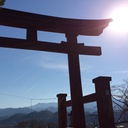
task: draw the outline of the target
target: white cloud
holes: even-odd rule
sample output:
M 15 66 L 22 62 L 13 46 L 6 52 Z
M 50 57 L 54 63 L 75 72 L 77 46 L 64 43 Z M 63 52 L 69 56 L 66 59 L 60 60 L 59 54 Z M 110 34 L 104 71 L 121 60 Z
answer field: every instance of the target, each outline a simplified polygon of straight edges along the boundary
M 92 71 L 93 67 L 93 65 L 89 64 L 81 63 L 80 66 L 82 72 L 88 72 Z
M 25 58 L 23 59 L 28 60 L 33 61 L 31 62 L 35 64 L 35 66 L 36 66 L 50 70 L 57 70 L 64 71 L 68 71 L 68 60 L 67 56 L 60 54 L 62 55 L 50 53 L 44 52 L 42 54 L 38 54 L 30 56 L 28 56 Z M 92 71 L 93 67 L 93 65 L 81 62 L 80 65 L 80 70 L 83 72 L 88 72 Z
M 44 61 L 40 62 L 40 66 L 47 69 L 54 70 L 68 71 L 68 62 L 63 62 L 65 61 L 61 62 L 55 62 L 51 60 L 52 61 Z M 86 64 L 84 65 L 80 65 L 80 70 L 83 72 L 90 72 L 91 70 L 92 68 L 93 70 L 93 66 L 92 65 L 88 65 Z
M 58 63 L 50 62 L 52 63 L 43 62 L 39 64 L 41 65 L 40 66 L 44 68 L 52 70 L 50 69 L 55 70 L 67 71 L 68 69 L 68 65 L 64 63 Z

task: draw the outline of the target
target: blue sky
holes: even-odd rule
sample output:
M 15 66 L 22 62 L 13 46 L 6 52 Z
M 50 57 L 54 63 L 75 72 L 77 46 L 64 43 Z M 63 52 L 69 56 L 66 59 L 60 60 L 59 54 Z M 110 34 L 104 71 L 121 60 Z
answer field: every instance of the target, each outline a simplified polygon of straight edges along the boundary
M 69 77 L 68 72 L 68 66 L 67 55 L 63 54 L 22 50 L 0 48 L 0 99 L 1 101 L 0 108 L 13 107 L 17 107 L 30 106 L 30 98 L 41 99 L 45 100 L 33 100 L 33 104 L 40 102 L 57 102 L 56 94 L 61 93 L 67 93 L 70 99 Z M 92 84 L 92 79 L 101 76 L 111 76 L 112 80 L 111 85 L 119 84 L 123 83 L 123 79 L 128 79 L 128 61 L 127 57 L 128 53 L 128 32 L 123 33 L 115 32 L 108 26 L 104 31 L 102 35 L 96 37 L 82 36 L 78 36 L 78 42 L 86 45 L 93 46 L 101 46 L 102 50 L 102 56 L 80 56 L 81 76 L 82 82 L 83 96 L 94 92 L 95 90 L 93 82 Z M 124 4 L 128 5 L 127 0 L 91 0 L 87 1 L 83 0 L 67 0 L 63 1 L 57 0 L 52 1 L 50 0 L 6 0 L 4 7 L 7 8 L 29 12 L 40 14 L 60 17 L 82 19 L 103 19 L 110 18 L 113 10 Z M 0 36 L 9 37 L 25 38 L 25 30 L 21 29 L 12 28 L 3 26 L 0 26 Z M 38 31 L 38 40 L 52 41 L 59 43 L 62 41 L 66 41 L 65 34 L 57 34 Z M 49 98 L 55 98 L 51 100 Z

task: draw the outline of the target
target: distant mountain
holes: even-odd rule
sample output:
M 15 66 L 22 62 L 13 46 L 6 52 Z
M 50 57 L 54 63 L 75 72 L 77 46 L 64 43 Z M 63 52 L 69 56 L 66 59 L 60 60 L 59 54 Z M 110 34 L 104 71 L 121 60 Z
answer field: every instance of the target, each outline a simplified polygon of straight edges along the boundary
M 5 126 L 3 125 L 10 126 L 8 125 L 13 126 L 20 122 L 28 120 L 32 120 L 45 121 L 46 123 L 48 122 L 52 122 L 57 123 L 58 119 L 58 104 L 56 103 L 39 103 L 37 104 L 32 106 L 21 108 L 12 108 L 0 109 L 0 127 Z M 84 105 L 86 114 L 87 119 L 88 123 L 90 119 L 95 118 L 93 112 L 97 111 L 96 110 L 94 106 L 94 104 L 86 104 Z M 67 114 L 71 111 L 71 107 L 68 107 L 67 110 L 68 113 Z M 68 116 L 68 120 L 69 122 L 69 118 Z
M 57 124 L 58 124 L 58 112 L 56 112 L 54 113 L 47 110 L 38 112 L 33 112 L 26 114 L 16 114 L 12 116 L 11 116 L 8 118 L 0 121 L 0 128 L 4 126 L 4 127 L 7 126 L 15 126 L 19 123 L 24 121 L 28 121 L 33 120 L 42 121 L 46 123 L 51 122 Z M 86 120 L 87 124 L 91 123 L 93 120 L 93 122 L 97 122 L 98 118 L 97 117 L 97 112 L 93 113 L 87 112 L 85 113 L 86 117 Z M 68 118 L 68 124 L 69 122 L 69 116 Z
M 57 123 L 58 119 L 58 113 L 56 112 L 57 113 L 53 113 L 49 111 L 45 110 L 45 111 L 36 112 L 32 112 L 28 114 L 17 114 L 13 115 L 6 119 L 0 121 L 0 127 L 3 126 L 15 126 L 16 125 L 20 122 L 30 120 L 35 120 L 42 121 L 42 120 L 47 123 L 48 122 L 52 122 Z
M 97 111 L 97 107 L 96 102 L 91 102 L 93 103 L 88 103 L 84 104 L 85 113 L 86 112 L 93 113 Z
M 33 111 L 40 111 L 47 110 L 53 112 L 57 112 L 58 111 L 57 104 L 58 103 L 39 103 L 30 107 L 16 108 L 10 108 L 0 109 L 0 120 L 4 118 L 2 117 L 6 117 L 6 118 L 18 113 L 20 113 L 27 114 L 32 112 Z
M 54 113 L 58 111 L 58 104 L 53 102 L 54 103 L 39 103 L 35 105 L 27 107 L 19 108 L 10 108 L 0 109 L 0 120 L 2 120 L 4 116 L 4 118 L 7 118 L 15 114 L 19 113 L 26 114 L 36 111 L 36 112 L 43 111 L 47 110 Z M 94 112 L 96 111 L 96 107 L 93 107 L 96 105 L 93 103 L 91 104 L 86 104 L 84 105 L 86 113 L 87 112 Z M 71 107 L 68 107 L 67 110 L 69 112 L 71 111 Z
M 27 107 L 23 107 L 25 108 L 10 108 L 0 109 L 0 117 L 8 117 L 17 113 L 22 113 L 26 114 L 31 112 L 31 109 Z
M 32 107 L 33 110 L 38 111 L 47 110 L 53 112 L 57 112 L 58 110 L 58 104 L 54 102 L 52 103 L 39 103 L 33 106 Z M 85 104 L 84 107 L 87 112 L 94 112 L 98 109 L 96 109 L 96 104 L 94 101 L 93 103 Z M 69 113 L 71 111 L 71 107 L 68 107 L 67 110 Z
M 33 106 L 32 107 L 33 110 L 39 111 L 44 110 L 48 110 L 52 112 L 57 112 L 58 111 L 57 107 L 58 109 L 58 104 L 54 102 L 50 103 L 39 103 Z
M 27 114 L 16 114 L 14 115 L 13 115 L 6 119 L 0 121 L 0 126 L 6 125 L 10 126 L 8 125 L 16 125 L 22 118 L 23 117 Z
M 6 119 L 0 121 L 0 127 L 3 126 L 15 126 L 19 123 L 25 121 L 33 120 L 42 121 L 46 123 L 51 122 L 55 123 L 56 125 L 58 122 L 58 112 L 56 112 L 54 113 L 47 110 L 38 112 L 33 112 L 26 114 L 17 114 L 13 115 Z M 96 121 L 97 121 L 97 117 L 95 116 L 98 114 L 94 113 L 86 112 L 86 119 L 87 123 L 89 123 L 93 121 L 91 120 Z M 69 116 L 68 118 L 68 123 L 69 121 Z
M 20 122 L 33 120 L 42 121 L 46 123 L 51 122 L 55 123 L 56 125 L 58 121 L 58 112 L 54 112 L 54 113 L 47 110 L 43 110 L 45 111 L 39 111 L 41 112 L 34 111 L 26 114 L 22 113 L 18 113 L 11 116 L 5 119 L 1 119 L 0 122 L 0 128 L 2 128 L 4 126 L 15 126 Z M 95 122 L 96 123 L 98 122 L 97 111 L 93 112 L 94 110 L 91 111 L 91 107 L 88 111 L 87 107 L 85 112 L 86 120 L 87 124 L 89 124 L 93 122 L 93 123 Z M 117 111 L 114 113 L 115 117 L 117 117 L 121 114 L 119 113 L 121 112 Z M 68 123 L 69 121 L 69 116 L 68 118 Z M 68 113 L 67 114 L 68 116 Z M 116 121 L 116 118 L 115 119 Z
M 42 120 L 46 122 L 53 121 L 53 120 L 56 121 L 57 122 L 57 112 L 55 113 L 51 112 L 47 110 L 44 111 L 36 112 L 34 112 L 30 113 L 25 115 L 25 116 L 22 117 L 22 120 Z M 55 119 L 56 119 L 56 120 L 55 120 Z
M 46 110 L 47 110 L 51 112 L 57 112 L 58 111 L 58 107 L 53 107 L 51 106 L 45 109 Z

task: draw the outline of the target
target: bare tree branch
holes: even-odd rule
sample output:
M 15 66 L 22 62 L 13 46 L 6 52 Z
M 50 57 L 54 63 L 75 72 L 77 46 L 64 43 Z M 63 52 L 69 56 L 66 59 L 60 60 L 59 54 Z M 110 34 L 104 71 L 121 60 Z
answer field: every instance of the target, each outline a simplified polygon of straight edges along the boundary
M 125 82 L 124 84 L 120 85 L 112 86 L 112 96 L 114 107 L 114 109 L 118 110 L 118 111 L 120 114 L 116 121 L 116 125 L 117 124 L 124 122 L 128 122 L 128 80 L 123 81 Z

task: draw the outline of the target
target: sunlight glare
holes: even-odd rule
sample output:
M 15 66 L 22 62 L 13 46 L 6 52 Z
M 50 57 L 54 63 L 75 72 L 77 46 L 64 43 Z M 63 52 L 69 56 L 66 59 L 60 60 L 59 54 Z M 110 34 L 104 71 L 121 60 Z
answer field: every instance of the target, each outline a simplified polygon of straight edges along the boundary
M 111 17 L 113 20 L 110 24 L 111 29 L 117 32 L 128 32 L 128 7 L 121 7 L 119 8 L 113 12 Z

